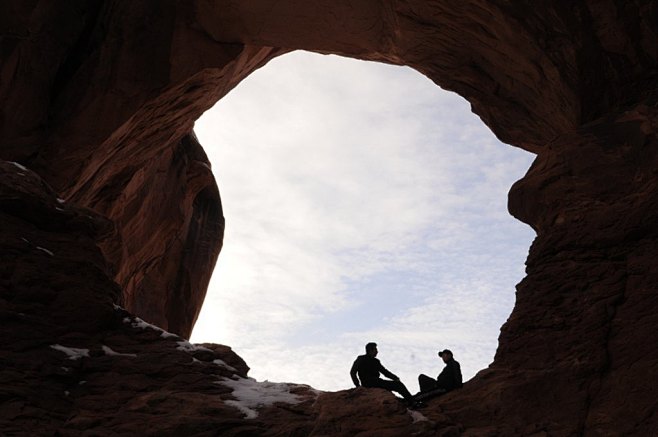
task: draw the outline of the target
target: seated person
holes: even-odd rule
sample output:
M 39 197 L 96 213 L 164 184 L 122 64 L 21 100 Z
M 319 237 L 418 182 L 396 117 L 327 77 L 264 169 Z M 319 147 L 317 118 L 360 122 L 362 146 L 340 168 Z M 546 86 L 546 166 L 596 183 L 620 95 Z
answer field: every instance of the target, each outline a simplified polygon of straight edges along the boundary
M 367 354 L 358 356 L 354 362 L 350 372 L 351 377 L 356 387 L 360 386 L 381 388 L 399 393 L 411 405 L 415 403 L 411 394 L 398 377 L 383 367 L 379 360 L 376 357 L 378 352 L 376 343 L 368 343 L 365 348 Z M 381 373 L 393 381 L 385 380 L 380 378 Z
M 451 351 L 446 349 L 437 353 L 446 365 L 438 376 L 436 380 L 424 374 L 419 375 L 418 379 L 420 388 L 420 393 L 416 395 L 417 400 L 419 395 L 428 394 L 439 395 L 461 387 L 463 386 L 460 365 L 454 358 Z

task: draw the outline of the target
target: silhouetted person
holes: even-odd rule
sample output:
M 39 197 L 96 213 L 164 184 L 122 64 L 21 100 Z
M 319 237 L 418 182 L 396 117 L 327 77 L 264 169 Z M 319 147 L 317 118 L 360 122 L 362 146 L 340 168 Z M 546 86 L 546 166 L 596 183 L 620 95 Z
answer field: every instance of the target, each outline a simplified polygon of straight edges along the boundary
M 458 362 L 454 360 L 452 352 L 446 348 L 445 350 L 438 352 L 438 356 L 442 359 L 445 364 L 444 368 L 438 376 L 436 380 L 424 374 L 419 375 L 418 379 L 420 388 L 420 394 L 436 390 L 436 394 L 444 393 L 462 387 L 462 376 L 460 366 Z
M 355 386 L 359 388 L 360 384 L 364 387 L 381 388 L 399 393 L 410 404 L 414 404 L 413 398 L 411 394 L 397 376 L 385 369 L 376 357 L 378 352 L 376 343 L 368 343 L 366 346 L 366 354 L 357 357 L 351 369 L 350 374 Z M 393 381 L 385 380 L 380 378 L 380 373 Z

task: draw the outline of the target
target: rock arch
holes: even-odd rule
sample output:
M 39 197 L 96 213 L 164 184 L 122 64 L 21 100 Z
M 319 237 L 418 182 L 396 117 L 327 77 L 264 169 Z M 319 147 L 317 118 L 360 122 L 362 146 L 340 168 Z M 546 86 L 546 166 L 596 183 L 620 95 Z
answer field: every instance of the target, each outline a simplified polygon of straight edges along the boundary
M 450 419 L 469 429 L 507 434 L 651 433 L 656 431 L 657 302 L 655 257 L 657 250 L 656 127 L 658 122 L 656 2 L 648 0 L 623 2 L 582 0 L 552 4 L 474 0 L 460 2 L 372 0 L 357 2 L 328 0 L 276 2 L 272 0 L 54 2 L 36 1 L 3 3 L 0 25 L 0 94 L 2 98 L 0 158 L 20 162 L 36 172 L 69 202 L 92 209 L 113 221 L 115 232 L 98 243 L 121 289 L 120 299 L 129 309 L 174 332 L 188 336 L 204 296 L 209 275 L 221 247 L 223 228 L 218 192 L 204 153 L 192 134 L 193 121 L 251 72 L 286 51 L 302 49 L 411 66 L 444 88 L 458 92 L 471 102 L 473 109 L 502 141 L 539 154 L 526 176 L 511 189 L 509 207 L 512 214 L 533 227 L 538 235 L 527 260 L 527 276 L 518 287 L 516 308 L 502 330 L 496 361 L 462 392 L 446 399 L 441 406 Z

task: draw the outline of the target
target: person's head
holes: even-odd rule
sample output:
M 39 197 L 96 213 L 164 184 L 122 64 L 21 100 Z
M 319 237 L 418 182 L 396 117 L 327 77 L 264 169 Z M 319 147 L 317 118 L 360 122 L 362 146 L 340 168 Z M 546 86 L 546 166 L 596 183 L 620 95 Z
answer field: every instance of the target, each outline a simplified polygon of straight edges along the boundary
M 366 350 L 366 354 L 375 358 L 378 353 L 377 346 L 377 344 L 373 342 L 369 342 L 371 343 L 366 344 L 365 348 Z
M 444 363 L 446 363 L 451 359 L 453 358 L 453 355 L 451 351 L 447 349 L 438 352 L 438 356 L 442 359 Z

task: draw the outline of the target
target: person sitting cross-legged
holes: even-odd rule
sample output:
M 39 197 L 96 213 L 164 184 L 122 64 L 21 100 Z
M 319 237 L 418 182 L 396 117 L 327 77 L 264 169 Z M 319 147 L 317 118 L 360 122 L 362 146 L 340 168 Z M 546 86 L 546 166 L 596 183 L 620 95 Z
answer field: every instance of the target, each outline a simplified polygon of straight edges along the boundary
M 376 343 L 368 343 L 366 346 L 366 354 L 358 356 L 354 362 L 350 372 L 351 377 L 355 386 L 358 387 L 362 385 L 364 387 L 381 388 L 399 393 L 409 405 L 414 406 L 416 403 L 411 394 L 405 386 L 396 375 L 384 368 L 380 361 L 376 358 L 378 351 Z M 380 373 L 391 379 L 390 381 L 380 378 Z

